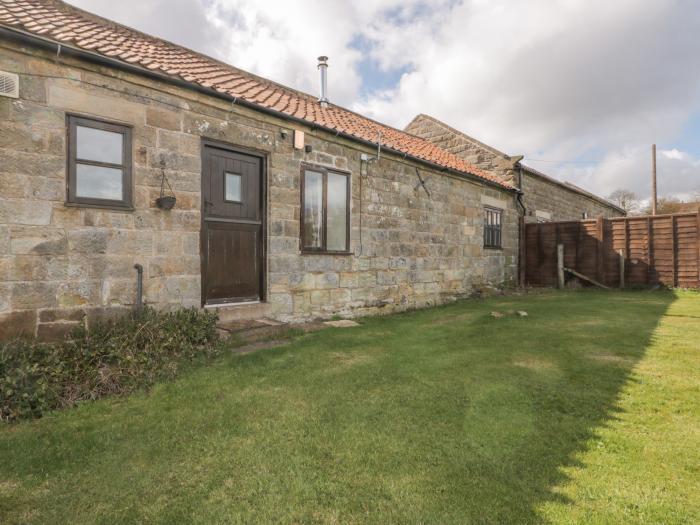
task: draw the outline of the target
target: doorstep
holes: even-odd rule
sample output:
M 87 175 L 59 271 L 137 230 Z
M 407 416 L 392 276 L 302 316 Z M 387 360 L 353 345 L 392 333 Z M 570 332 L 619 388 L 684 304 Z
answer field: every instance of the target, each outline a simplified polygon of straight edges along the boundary
M 250 321 L 258 319 L 264 319 L 268 317 L 272 306 L 266 302 L 254 301 L 256 302 L 236 303 L 217 305 L 205 305 L 205 309 L 216 312 L 219 318 L 221 324 L 238 321 Z

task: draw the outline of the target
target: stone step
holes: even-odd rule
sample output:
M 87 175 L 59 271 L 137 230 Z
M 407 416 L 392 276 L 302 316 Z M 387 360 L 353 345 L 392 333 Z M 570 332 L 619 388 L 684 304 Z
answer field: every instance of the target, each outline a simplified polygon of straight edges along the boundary
M 266 318 L 269 314 L 271 306 L 269 303 L 261 302 L 244 303 L 233 305 L 225 305 L 213 307 L 207 307 L 207 310 L 214 310 L 218 315 L 219 319 L 219 323 L 223 323 L 261 319 Z
M 284 333 L 289 329 L 289 325 L 265 319 L 249 320 L 218 321 L 217 328 L 221 331 L 230 334 L 235 334 L 242 340 L 249 342 L 254 342 L 263 339 L 271 339 Z
M 320 330 L 326 327 L 322 322 L 290 323 L 284 323 L 269 319 L 263 318 L 254 320 L 231 320 L 223 322 L 219 321 L 216 326 L 220 336 L 225 339 L 233 335 L 240 341 L 247 345 L 256 344 L 261 342 L 276 341 L 277 344 L 281 344 L 290 335 L 290 331 L 302 332 L 306 333 Z

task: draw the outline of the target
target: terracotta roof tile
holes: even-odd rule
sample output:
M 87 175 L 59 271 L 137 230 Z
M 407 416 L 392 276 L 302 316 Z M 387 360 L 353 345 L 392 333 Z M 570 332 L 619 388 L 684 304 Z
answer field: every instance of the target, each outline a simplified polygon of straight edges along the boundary
M 332 104 L 323 108 L 316 98 L 283 86 L 173 44 L 144 34 L 73 7 L 59 0 L 0 0 L 0 24 L 19 28 L 27 32 L 41 35 L 60 43 L 70 43 L 80 48 L 152 70 L 162 70 L 168 75 L 242 99 L 250 103 L 301 119 L 309 123 L 327 127 L 365 141 L 377 142 L 379 132 L 384 146 L 453 170 L 474 175 L 506 188 L 513 188 L 495 176 L 476 167 L 424 139 L 379 123 L 351 111 Z

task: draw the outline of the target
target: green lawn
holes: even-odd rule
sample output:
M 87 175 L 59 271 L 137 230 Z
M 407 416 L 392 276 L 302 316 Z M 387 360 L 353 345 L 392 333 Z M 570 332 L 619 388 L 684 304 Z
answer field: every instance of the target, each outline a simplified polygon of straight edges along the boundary
M 695 293 L 577 291 L 465 301 L 445 307 L 362 321 L 363 327 L 309 333 L 280 348 L 226 358 L 143 394 L 91 403 L 35 421 L 0 427 L 0 523 L 404 523 L 408 524 L 481 523 L 700 523 L 700 295 Z M 513 310 L 527 310 L 528 317 L 513 316 Z M 509 315 L 493 319 L 493 309 Z

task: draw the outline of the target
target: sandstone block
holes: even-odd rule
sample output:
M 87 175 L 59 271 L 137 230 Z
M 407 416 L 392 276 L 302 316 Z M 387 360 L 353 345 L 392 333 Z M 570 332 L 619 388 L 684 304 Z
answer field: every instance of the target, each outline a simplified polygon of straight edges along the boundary
M 134 310 L 131 308 L 126 306 L 114 305 L 116 306 L 96 307 L 90 308 L 86 310 L 88 329 L 99 323 L 105 323 L 103 322 L 113 321 L 130 314 Z
M 32 201 L 24 199 L 18 199 L 12 200 L 0 198 L 0 223 L 27 225 L 50 225 L 52 207 L 48 202 L 42 201 Z
M 293 272 L 295 273 L 286 274 L 284 275 L 288 275 L 288 280 L 290 289 L 295 291 L 310 290 L 315 287 L 315 275 L 311 273 L 303 272 Z
M 330 289 L 339 287 L 339 274 L 334 272 L 326 272 L 321 274 L 316 275 L 315 280 L 315 288 L 320 289 Z
M 58 286 L 56 299 L 59 307 L 64 308 L 71 308 L 80 306 L 93 305 L 99 304 L 101 292 L 100 281 L 82 281 L 78 282 L 72 281 L 62 283 Z
M 106 248 L 106 253 L 139 255 L 140 256 L 153 254 L 153 232 L 149 231 L 135 230 L 113 230 L 109 236 L 107 241 Z
M 65 233 L 62 229 L 46 228 L 26 226 L 12 226 L 10 229 L 10 251 L 14 254 L 53 255 L 65 254 L 68 248 L 68 244 Z
M 44 153 L 30 153 L 12 150 L 13 149 L 0 149 L 0 155 L 3 161 L 0 165 L 0 171 L 4 173 L 14 173 L 45 177 L 60 178 L 65 178 L 65 158 L 63 155 L 59 156 L 51 155 Z
M 127 100 L 126 97 L 98 95 L 85 90 L 74 83 L 56 84 L 49 85 L 48 96 L 48 102 L 51 107 L 59 108 L 84 114 L 89 113 L 98 117 L 132 123 L 132 125 L 139 125 L 145 123 L 145 110 L 143 105 Z
M 11 291 L 11 308 L 15 310 L 46 308 L 51 308 L 57 305 L 57 287 L 56 283 L 39 281 L 33 282 L 18 282 L 13 284 Z
M 134 228 L 134 216 L 132 212 L 116 212 L 107 210 L 91 209 L 85 209 L 83 213 L 83 224 L 88 227 L 109 228 Z
M 42 341 L 61 341 L 67 339 L 75 329 L 82 326 L 82 323 L 70 322 L 56 322 L 54 323 L 41 323 L 37 325 L 37 338 Z
M 353 288 L 358 286 L 358 277 L 356 273 L 352 272 L 344 272 L 339 274 L 339 286 L 342 288 Z
M 287 313 L 291 313 L 293 310 L 293 299 L 292 294 L 288 293 L 271 293 L 269 297 L 269 301 L 272 307 L 272 311 L 274 314 Z
M 288 253 L 288 254 L 295 253 L 299 251 L 299 238 L 279 237 L 271 237 L 269 240 L 269 250 L 271 254 Z
M 67 207 L 61 204 L 54 204 L 51 217 L 51 225 L 55 227 L 77 227 L 82 225 L 82 216 L 83 210 L 76 207 Z
M 130 255 L 97 255 L 89 259 L 89 278 L 95 280 L 103 280 L 112 278 L 119 279 L 133 279 L 135 283 L 137 273 L 134 265 L 136 262 L 136 256 Z
M 330 292 L 330 302 L 335 305 L 341 306 L 350 301 L 352 297 L 351 295 L 351 291 L 347 289 L 331 289 Z
M 320 306 L 328 304 L 330 301 L 330 292 L 326 290 L 315 290 L 310 292 L 310 303 L 315 306 Z
M 127 305 L 134 305 L 136 302 L 136 292 L 137 294 L 136 277 L 130 278 L 111 278 L 103 279 L 100 283 L 100 292 L 101 300 L 90 304 L 101 304 L 106 306 Z M 155 302 L 162 302 L 160 301 L 152 301 Z
M 29 255 L 18 255 L 13 257 L 11 256 L 0 258 L 0 280 L 13 281 L 22 281 L 45 280 L 48 276 L 48 265 L 49 259 L 43 256 Z
M 0 314 L 0 341 L 5 341 L 17 337 L 30 337 L 35 336 L 37 315 L 36 311 L 30 310 L 26 311 L 19 311 Z
M 185 255 L 198 255 L 200 252 L 200 236 L 199 232 L 190 233 L 186 232 L 178 233 L 178 235 L 181 239 L 182 243 L 182 250 Z
M 111 230 L 94 228 L 90 229 L 68 230 L 68 243 L 70 251 L 76 253 L 95 254 L 106 253 L 107 247 L 112 235 Z
M 189 256 L 169 257 L 157 256 L 150 259 L 148 265 L 148 277 L 159 277 L 179 275 L 198 275 L 200 272 L 200 258 L 195 256 Z
M 49 323 L 65 321 L 68 322 L 80 322 L 85 318 L 86 314 L 84 309 L 51 309 L 47 310 L 41 310 L 39 313 L 39 321 L 42 323 Z
M 158 128 L 169 130 L 180 131 L 182 126 L 181 114 L 177 112 L 153 107 L 149 107 L 146 111 L 146 124 Z

